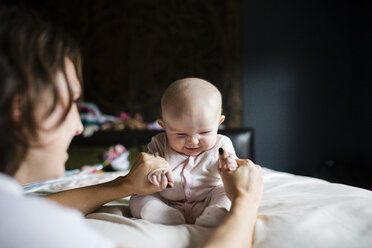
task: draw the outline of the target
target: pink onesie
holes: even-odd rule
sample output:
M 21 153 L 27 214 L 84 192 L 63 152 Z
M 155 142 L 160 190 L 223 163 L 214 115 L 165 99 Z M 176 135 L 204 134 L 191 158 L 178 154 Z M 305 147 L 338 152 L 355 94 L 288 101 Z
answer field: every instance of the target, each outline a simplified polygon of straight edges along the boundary
M 229 153 L 236 156 L 231 140 L 227 137 L 222 135 L 217 135 L 217 140 L 215 146 L 211 149 L 202 153 L 197 156 L 188 156 L 174 151 L 170 146 L 167 140 L 165 133 L 161 133 L 153 137 L 148 147 L 150 153 L 158 152 L 160 156 L 165 158 L 172 169 L 174 180 L 174 187 L 165 189 L 161 192 L 145 196 L 137 195 L 131 197 L 130 202 L 130 209 L 133 217 L 146 219 L 152 222 L 164 224 L 181 224 L 186 223 L 212 227 L 218 225 L 230 209 L 231 203 L 225 194 L 221 177 L 218 172 L 219 157 L 218 148 L 222 147 Z

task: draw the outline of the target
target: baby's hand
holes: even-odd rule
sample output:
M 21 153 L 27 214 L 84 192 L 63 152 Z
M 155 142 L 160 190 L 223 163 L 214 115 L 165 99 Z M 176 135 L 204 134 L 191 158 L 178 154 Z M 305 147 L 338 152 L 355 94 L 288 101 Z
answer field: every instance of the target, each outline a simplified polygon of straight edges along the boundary
M 146 153 L 140 153 L 137 158 L 134 164 L 129 172 L 124 178 L 125 183 L 122 185 L 126 187 L 126 191 L 128 191 L 128 187 L 131 194 L 137 194 L 141 195 L 150 194 L 161 191 L 165 189 L 168 182 L 171 186 L 173 183 L 173 179 L 170 166 L 167 161 L 163 158 L 159 157 L 155 157 L 154 155 Z M 166 179 L 161 178 L 160 183 L 158 180 L 158 185 L 153 184 L 149 182 L 148 175 L 153 171 L 160 168 L 165 169 L 165 173 Z
M 152 171 L 148 174 L 148 180 L 153 184 L 157 186 L 161 186 L 164 190 L 165 186 L 166 188 L 170 188 L 174 186 L 173 183 L 173 179 L 172 174 L 168 169 L 164 168 L 159 168 Z M 154 155 L 155 159 L 156 158 L 159 156 L 157 151 Z
M 219 169 L 219 171 L 223 181 L 226 194 L 232 201 L 239 196 L 246 196 L 258 205 L 261 200 L 263 187 L 263 183 L 261 167 L 255 164 L 251 161 L 247 159 L 235 159 L 234 163 L 237 165 L 234 172 L 224 168 L 229 168 L 226 164 L 230 164 L 229 157 L 226 153 L 221 147 L 219 151 L 220 155 L 220 160 L 223 167 Z
M 163 168 L 159 168 L 154 170 L 148 175 L 148 180 L 153 184 L 157 186 L 162 186 L 162 188 L 166 188 L 165 187 L 169 188 L 173 187 L 173 181 L 172 176 L 170 172 Z
M 223 169 L 229 171 L 235 171 L 238 167 L 238 165 L 236 161 L 236 157 L 231 154 L 227 154 L 227 152 L 225 152 L 223 148 L 219 148 L 220 159 L 219 160 L 219 170 Z

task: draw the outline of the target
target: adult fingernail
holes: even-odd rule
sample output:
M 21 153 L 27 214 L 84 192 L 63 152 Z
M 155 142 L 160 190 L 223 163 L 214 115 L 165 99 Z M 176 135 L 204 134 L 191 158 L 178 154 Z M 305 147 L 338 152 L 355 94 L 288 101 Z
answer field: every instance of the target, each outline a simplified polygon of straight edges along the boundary
M 222 155 L 224 152 L 223 148 L 221 146 L 218 150 L 220 155 Z

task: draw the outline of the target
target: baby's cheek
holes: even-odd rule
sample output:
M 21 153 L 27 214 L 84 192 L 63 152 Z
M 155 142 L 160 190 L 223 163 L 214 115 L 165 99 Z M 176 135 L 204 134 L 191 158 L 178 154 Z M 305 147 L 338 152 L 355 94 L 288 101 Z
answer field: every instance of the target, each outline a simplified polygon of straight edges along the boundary
M 173 139 L 171 140 L 169 141 L 171 142 L 169 142 L 172 149 L 176 151 L 178 151 L 182 150 L 183 144 L 181 140 Z
M 218 136 L 215 135 L 211 136 L 205 139 L 205 146 L 207 147 L 207 151 L 208 150 L 214 147 L 216 143 L 217 139 L 217 137 Z

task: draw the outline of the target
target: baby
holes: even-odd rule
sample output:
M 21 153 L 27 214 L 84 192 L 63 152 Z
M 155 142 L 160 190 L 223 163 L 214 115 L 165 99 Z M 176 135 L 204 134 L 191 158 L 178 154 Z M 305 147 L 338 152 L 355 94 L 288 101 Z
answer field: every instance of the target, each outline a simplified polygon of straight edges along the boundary
M 235 152 L 232 143 L 229 138 L 217 134 L 218 128 L 225 118 L 221 113 L 222 100 L 220 91 L 212 84 L 204 80 L 196 78 L 186 78 L 172 83 L 163 94 L 161 101 L 162 119 L 158 120 L 159 125 L 163 127 L 165 132 L 154 136 L 148 146 L 149 152 L 164 157 L 172 168 L 173 180 L 173 187 L 168 188 L 161 192 L 146 196 L 134 195 L 130 200 L 130 210 L 134 217 L 148 220 L 155 223 L 166 224 L 195 224 L 208 227 L 215 227 L 222 221 L 229 210 L 231 203 L 225 194 L 222 180 L 218 172 L 219 160 L 219 154 L 218 150 L 221 146 L 225 151 L 235 156 Z M 162 175 L 152 176 L 155 185 L 159 183 Z

